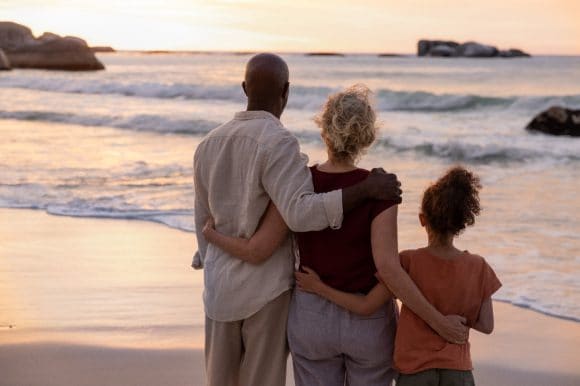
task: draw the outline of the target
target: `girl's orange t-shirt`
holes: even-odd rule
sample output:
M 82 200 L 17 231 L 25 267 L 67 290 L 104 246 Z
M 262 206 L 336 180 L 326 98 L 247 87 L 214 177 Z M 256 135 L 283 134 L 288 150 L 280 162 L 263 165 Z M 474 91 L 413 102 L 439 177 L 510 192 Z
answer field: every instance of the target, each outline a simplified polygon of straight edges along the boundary
M 403 251 L 400 255 L 401 264 L 428 301 L 444 315 L 456 314 L 466 317 L 468 326 L 473 326 L 478 319 L 482 303 L 502 286 L 494 272 L 483 257 L 466 252 L 453 259 L 445 259 L 431 254 L 425 249 Z M 433 368 L 464 370 L 472 370 L 469 341 L 465 344 L 453 344 L 446 341 L 435 332 L 430 326 L 403 304 L 395 341 L 394 364 L 401 373 L 410 374 Z

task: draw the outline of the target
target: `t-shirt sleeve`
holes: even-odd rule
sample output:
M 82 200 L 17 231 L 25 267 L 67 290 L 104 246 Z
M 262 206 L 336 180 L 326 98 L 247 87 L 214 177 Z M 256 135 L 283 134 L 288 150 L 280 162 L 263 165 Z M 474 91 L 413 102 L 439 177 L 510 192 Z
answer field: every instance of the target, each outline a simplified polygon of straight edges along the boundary
M 373 200 L 371 207 L 370 215 L 371 217 L 371 222 L 377 216 L 384 211 L 393 206 L 396 205 L 395 201 L 385 200 Z
M 502 285 L 502 284 L 489 264 L 483 259 L 482 280 L 481 278 L 482 286 L 482 299 L 484 300 L 492 296 Z
M 399 254 L 399 256 L 401 265 L 404 270 L 408 273 L 410 269 L 410 263 L 411 255 L 408 251 L 404 251 Z

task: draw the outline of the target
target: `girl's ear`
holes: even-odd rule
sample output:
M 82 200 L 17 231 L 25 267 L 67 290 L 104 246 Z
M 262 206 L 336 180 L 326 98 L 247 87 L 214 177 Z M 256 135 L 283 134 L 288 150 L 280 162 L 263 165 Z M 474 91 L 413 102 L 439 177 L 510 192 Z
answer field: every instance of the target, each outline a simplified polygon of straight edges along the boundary
M 422 227 L 425 227 L 426 223 L 425 215 L 423 213 L 419 213 L 418 218 L 419 216 L 419 221 Z

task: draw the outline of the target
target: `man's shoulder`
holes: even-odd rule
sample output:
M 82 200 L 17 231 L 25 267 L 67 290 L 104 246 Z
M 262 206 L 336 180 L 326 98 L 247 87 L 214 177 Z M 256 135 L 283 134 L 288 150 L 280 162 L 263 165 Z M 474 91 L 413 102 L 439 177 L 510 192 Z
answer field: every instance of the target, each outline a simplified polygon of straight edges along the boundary
M 286 128 L 270 119 L 257 118 L 241 121 L 234 119 L 224 123 L 208 132 L 201 142 L 199 146 L 203 147 L 209 142 L 215 140 L 249 140 L 256 143 L 259 146 L 265 149 L 272 149 L 283 143 L 292 142 L 297 142 L 297 138 Z
M 234 120 L 231 120 L 223 123 L 207 132 L 201 140 L 196 148 L 195 153 L 199 153 L 207 144 L 208 142 L 215 138 L 223 137 L 228 135 L 232 132 L 230 128 Z

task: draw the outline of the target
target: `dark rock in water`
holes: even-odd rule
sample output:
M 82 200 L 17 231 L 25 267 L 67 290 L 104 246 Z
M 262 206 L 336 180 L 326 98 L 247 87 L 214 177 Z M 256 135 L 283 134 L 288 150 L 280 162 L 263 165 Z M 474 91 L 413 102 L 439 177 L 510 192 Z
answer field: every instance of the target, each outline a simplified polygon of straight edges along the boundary
M 32 68 L 58 70 L 70 70 L 75 71 L 98 70 L 104 69 L 103 65 L 95 56 L 84 40 L 76 37 L 64 37 L 51 33 L 45 33 L 38 38 L 34 38 L 30 29 L 24 26 L 10 22 L 0 22 L 0 47 L 4 52 L 13 68 Z
M 404 57 L 405 55 L 393 53 L 382 53 L 377 55 L 379 57 L 385 58 L 396 57 Z
M 459 56 L 468 57 L 494 57 L 499 54 L 499 50 L 495 47 L 489 45 L 485 45 L 475 42 L 468 42 L 462 44 L 457 48 Z
M 460 45 L 456 42 L 452 41 L 430 40 L 420 40 L 418 43 L 418 56 L 431 56 L 431 51 L 436 47 L 440 47 L 435 51 L 438 52 L 443 53 L 449 48 L 453 49 L 453 51 Z
M 430 40 L 419 40 L 417 47 L 417 55 L 420 56 L 445 57 L 461 57 L 480 58 L 503 57 L 509 58 L 512 57 L 529 57 L 530 55 L 518 49 L 510 49 L 506 51 L 499 51 L 496 47 L 475 42 L 467 42 L 462 44 L 452 41 Z
M 512 49 L 514 48 L 507 50 L 502 50 L 499 52 L 499 56 L 502 57 L 508 58 L 517 57 L 530 57 L 530 54 L 518 49 Z
M 0 48 L 0 71 L 4 71 L 11 70 L 11 66 L 9 61 L 8 59 L 2 50 Z
M 457 50 L 454 48 L 450 46 L 443 44 L 437 44 L 439 45 L 435 45 L 430 49 L 429 54 L 429 56 L 438 57 L 452 57 L 457 56 Z
M 89 48 L 91 49 L 91 51 L 95 53 L 113 53 L 117 51 L 113 48 L 109 46 L 93 46 Z
M 563 135 L 576 137 L 580 137 L 580 110 L 574 110 L 558 106 L 554 106 L 535 116 L 533 120 L 527 125 L 526 129 L 532 131 L 536 131 L 552 135 Z
M 165 50 L 147 50 L 145 51 L 141 51 L 142 53 L 147 54 L 153 55 L 166 54 L 171 54 L 172 52 L 173 51 Z
M 309 56 L 329 56 L 344 57 L 345 55 L 341 53 L 329 52 L 310 52 L 312 53 L 307 53 L 304 55 Z

